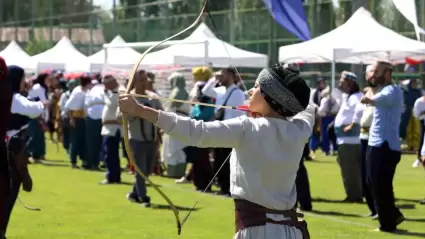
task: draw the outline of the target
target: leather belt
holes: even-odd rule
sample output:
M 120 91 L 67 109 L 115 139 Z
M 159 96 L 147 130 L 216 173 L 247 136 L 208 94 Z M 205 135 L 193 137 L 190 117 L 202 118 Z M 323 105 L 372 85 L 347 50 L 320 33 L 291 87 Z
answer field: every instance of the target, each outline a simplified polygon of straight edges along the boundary
M 303 239 L 310 239 L 310 237 L 307 226 L 307 222 L 303 220 L 298 220 L 298 217 L 303 217 L 303 214 L 295 212 L 295 209 L 287 210 L 277 210 L 269 209 L 254 203 L 241 199 L 235 199 L 235 218 L 236 232 L 248 228 L 258 226 L 263 226 L 269 223 L 273 224 L 284 225 L 297 228 L 301 231 Z M 266 214 L 272 214 L 281 215 L 289 219 L 285 220 L 277 221 L 269 218 L 268 219 Z

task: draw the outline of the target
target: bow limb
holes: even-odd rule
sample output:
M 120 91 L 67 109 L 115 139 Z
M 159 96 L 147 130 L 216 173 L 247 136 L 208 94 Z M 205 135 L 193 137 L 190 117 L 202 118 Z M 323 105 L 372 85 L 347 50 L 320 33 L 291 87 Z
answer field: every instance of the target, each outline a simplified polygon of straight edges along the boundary
M 166 194 L 155 184 L 150 180 L 148 176 L 146 176 L 136 164 L 134 159 L 134 155 L 131 147 L 129 143 L 128 125 L 127 120 L 125 116 L 123 116 L 123 120 L 124 142 L 128 157 L 136 172 L 137 173 L 157 191 L 165 200 L 170 206 L 175 216 L 178 230 L 178 235 L 182 234 L 181 233 L 181 224 L 179 216 L 179 212 L 175 206 Z
M 171 208 L 175 216 L 178 229 L 178 235 L 182 234 L 181 233 L 181 222 L 179 216 L 179 212 L 176 207 L 172 202 L 159 187 L 152 182 L 140 169 L 135 162 L 133 152 L 129 142 L 128 121 L 124 113 L 122 117 L 123 128 L 123 132 L 125 147 L 128 153 L 129 160 L 133 165 L 135 169 L 136 173 L 137 173 L 149 183 L 150 183 L 153 188 L 164 198 Z M 208 0 L 204 0 L 203 6 L 201 11 L 196 20 L 188 27 L 174 35 L 148 48 L 142 55 L 139 61 L 134 66 L 129 76 L 130 76 L 129 81 L 126 87 L 126 93 L 129 94 L 131 90 L 131 86 L 133 85 L 133 81 L 136 73 L 141 63 L 147 54 L 155 48 L 168 41 L 174 38 L 195 27 L 198 23 L 202 17 L 207 5 Z

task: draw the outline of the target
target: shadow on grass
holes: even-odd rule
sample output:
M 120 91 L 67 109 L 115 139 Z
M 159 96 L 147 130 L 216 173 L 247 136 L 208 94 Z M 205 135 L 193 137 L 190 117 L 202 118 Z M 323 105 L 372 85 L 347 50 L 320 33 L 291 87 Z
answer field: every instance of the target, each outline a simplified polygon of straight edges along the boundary
M 416 208 L 415 204 L 405 203 L 407 204 L 396 204 L 397 207 L 401 209 L 414 209 Z
M 396 198 L 396 201 L 401 201 L 413 203 L 419 203 L 424 199 L 412 199 L 400 198 Z
M 171 210 L 171 209 L 170 205 L 166 204 L 168 205 L 160 204 L 151 204 L 151 208 L 153 209 L 166 210 Z M 193 208 L 188 207 L 184 207 L 175 205 L 175 208 L 176 206 L 177 210 L 182 211 L 189 211 Z M 199 210 L 199 208 L 195 208 L 191 211 L 195 211 Z
M 361 216 L 356 214 L 346 213 L 339 212 L 333 211 L 324 211 L 314 210 L 309 213 L 311 213 L 319 215 L 334 216 L 351 217 L 363 217 Z
M 155 186 L 157 186 L 159 188 L 163 187 L 162 186 L 158 184 L 155 184 Z M 150 184 L 146 184 L 147 187 L 152 187 L 152 185 Z
M 425 218 L 405 218 L 405 221 L 412 222 L 425 222 Z
M 133 186 L 133 182 L 121 181 L 123 182 L 112 184 L 110 185 L 116 185 L 129 186 Z M 152 185 L 148 184 L 146 184 L 146 187 L 152 187 Z M 163 186 L 156 184 L 157 187 L 160 188 Z
M 44 161 L 40 163 L 33 163 L 33 165 L 40 165 L 52 167 L 70 167 L 70 165 L 69 164 L 61 163 L 57 162 L 59 161 Z
M 420 237 L 425 238 L 425 233 L 415 232 L 410 231 L 406 230 L 398 229 L 400 230 L 398 230 L 394 232 L 390 232 L 389 234 L 401 235 L 408 236 Z
M 323 198 L 312 198 L 313 203 L 314 202 L 328 203 L 332 203 L 349 204 L 363 204 L 365 203 L 351 202 L 350 202 L 342 200 L 327 199 Z
M 310 163 L 314 164 L 318 163 L 316 164 L 333 164 L 336 162 L 334 161 L 328 160 L 322 161 L 324 160 L 319 160 L 315 159 L 313 160 L 306 160 L 305 163 L 310 164 Z

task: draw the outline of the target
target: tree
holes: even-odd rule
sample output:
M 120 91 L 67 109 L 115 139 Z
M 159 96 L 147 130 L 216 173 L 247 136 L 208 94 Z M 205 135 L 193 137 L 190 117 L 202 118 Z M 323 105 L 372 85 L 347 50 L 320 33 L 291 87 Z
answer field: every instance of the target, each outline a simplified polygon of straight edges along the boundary
M 124 17 L 127 19 L 137 18 L 140 17 L 140 10 L 138 6 L 140 4 L 140 0 L 120 0 L 121 6 L 123 7 L 124 11 Z
M 8 0 L 0 0 L 0 24 L 8 26 L 31 26 L 34 22 L 36 26 L 60 25 L 63 24 L 88 23 L 90 18 L 91 13 L 90 12 L 93 7 L 90 2 L 90 0 L 16 0 L 12 1 Z M 50 16 L 54 16 L 53 20 Z M 66 18 L 62 16 L 67 15 Z M 34 9 L 32 6 L 34 3 Z M 36 19 L 33 21 L 32 18 Z
M 48 41 L 29 41 L 25 49 L 26 52 L 30 55 L 35 55 L 43 52 L 51 48 L 51 47 Z

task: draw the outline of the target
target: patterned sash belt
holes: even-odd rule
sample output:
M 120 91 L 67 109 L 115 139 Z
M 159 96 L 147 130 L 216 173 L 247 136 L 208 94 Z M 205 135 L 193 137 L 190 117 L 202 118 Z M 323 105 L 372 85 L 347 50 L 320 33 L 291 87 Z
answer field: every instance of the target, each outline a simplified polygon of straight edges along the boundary
M 361 127 L 361 133 L 369 133 L 370 127 Z
M 85 117 L 85 113 L 84 110 L 75 110 L 77 111 L 72 111 L 71 113 L 72 117 L 77 118 L 83 118 Z
M 101 123 L 104 125 L 119 125 L 122 123 L 118 120 L 106 120 Z
M 254 203 L 241 199 L 235 199 L 235 218 L 236 232 L 248 228 L 258 226 L 263 226 L 269 223 L 273 224 L 284 225 L 296 228 L 300 230 L 304 239 L 310 239 L 310 237 L 307 226 L 307 222 L 303 220 L 298 220 L 299 217 L 303 217 L 303 214 L 295 212 L 295 209 L 289 210 L 275 210 L 269 209 Z M 276 221 L 272 219 L 267 218 L 266 214 L 272 214 L 281 215 L 288 219 L 280 221 Z

